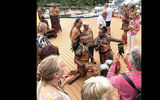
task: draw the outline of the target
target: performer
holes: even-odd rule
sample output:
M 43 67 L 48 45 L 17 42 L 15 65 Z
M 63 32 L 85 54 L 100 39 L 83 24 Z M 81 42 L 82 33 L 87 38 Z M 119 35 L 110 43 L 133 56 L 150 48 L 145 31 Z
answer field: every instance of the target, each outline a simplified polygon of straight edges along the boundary
M 78 48 L 80 40 L 80 37 L 82 34 L 80 29 L 82 25 L 82 20 L 80 19 L 76 19 L 74 24 L 71 30 L 70 35 L 71 40 L 72 44 L 72 49 L 74 52 L 74 54 L 77 48 Z
M 129 16 L 130 13 L 129 13 L 129 10 L 128 11 L 129 7 L 126 8 L 126 9 L 124 9 L 125 10 L 122 16 L 122 29 L 123 29 L 124 33 L 122 34 L 122 41 L 124 45 L 127 44 L 127 33 L 129 31 L 128 26 L 129 26 L 129 21 L 130 21 Z M 128 9 L 127 8 L 128 8 Z
M 52 7 L 50 9 L 50 16 L 52 28 L 55 28 L 57 32 L 60 31 L 62 31 L 59 18 L 59 9 L 57 8 L 55 3 L 53 3 Z
M 38 16 L 40 20 L 42 16 L 42 12 L 41 8 L 38 7 L 37 10 Z
M 123 14 L 124 16 L 125 10 L 126 9 L 124 4 L 121 5 L 121 10 L 120 14 L 121 14 L 120 18 L 122 19 Z M 122 25 L 121 30 L 123 30 L 123 19 L 122 21 Z
M 87 38 L 88 42 L 88 46 L 89 52 L 91 55 L 92 56 L 91 63 L 96 64 L 96 63 L 93 57 L 94 55 L 94 49 L 93 44 L 94 46 L 93 32 L 91 29 L 90 27 L 89 29 L 89 24 L 86 22 L 84 22 L 83 25 L 84 29 L 82 33 L 83 33 L 83 37 L 84 36 Z
M 89 58 L 93 58 L 92 57 L 89 52 L 88 47 L 87 43 L 88 44 L 87 38 L 83 36 L 83 37 L 80 38 L 80 46 L 79 44 L 77 51 L 76 49 L 74 61 L 77 65 L 77 70 L 74 70 L 69 73 L 69 74 L 74 75 L 71 83 L 68 84 L 71 84 L 77 79 L 81 77 L 84 77 L 87 73 L 87 71 L 91 71 L 92 72 L 92 76 L 96 76 L 99 75 L 98 69 L 97 68 L 95 64 L 94 65 L 89 63 Z
M 120 39 L 116 39 L 114 38 L 110 35 L 106 34 L 107 30 L 105 27 L 103 28 L 99 31 L 99 36 L 95 38 L 94 44 L 95 46 L 95 48 L 98 52 L 99 50 L 100 60 L 101 64 L 104 64 L 106 60 L 110 59 L 113 60 L 113 54 L 110 44 L 111 41 L 117 42 L 121 42 L 121 40 Z

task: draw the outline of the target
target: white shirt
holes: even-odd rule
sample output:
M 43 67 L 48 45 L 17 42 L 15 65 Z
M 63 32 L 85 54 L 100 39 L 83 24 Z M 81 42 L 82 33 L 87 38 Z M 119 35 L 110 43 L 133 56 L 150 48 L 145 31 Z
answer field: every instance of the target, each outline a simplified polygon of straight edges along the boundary
M 108 7 L 109 8 L 106 8 L 108 14 L 106 20 L 107 21 L 111 21 L 112 17 L 112 10 L 113 12 L 112 8 Z
M 98 27 L 100 23 L 101 24 L 101 28 L 107 25 L 106 24 L 106 23 L 104 19 L 101 15 L 99 15 L 98 20 Z

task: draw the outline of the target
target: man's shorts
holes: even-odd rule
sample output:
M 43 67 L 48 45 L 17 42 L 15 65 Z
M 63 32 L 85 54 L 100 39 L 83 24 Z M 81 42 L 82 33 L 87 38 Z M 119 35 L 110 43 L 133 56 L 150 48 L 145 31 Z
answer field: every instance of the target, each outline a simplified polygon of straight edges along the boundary
M 109 27 L 111 23 L 111 21 L 106 21 L 106 26 Z

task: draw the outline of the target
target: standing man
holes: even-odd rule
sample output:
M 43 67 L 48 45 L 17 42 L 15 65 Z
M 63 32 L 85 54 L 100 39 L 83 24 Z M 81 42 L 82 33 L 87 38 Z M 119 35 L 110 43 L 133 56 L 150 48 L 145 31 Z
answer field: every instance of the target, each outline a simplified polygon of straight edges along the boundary
M 102 28 L 99 32 L 98 37 L 96 37 L 94 42 L 95 48 L 95 49 L 99 51 L 100 59 L 101 64 L 104 64 L 106 60 L 110 59 L 113 60 L 113 52 L 111 48 L 110 43 L 112 41 L 117 42 L 121 42 L 121 40 L 120 39 L 116 39 L 114 38 L 110 35 L 106 34 L 107 30 L 107 29 Z
M 102 10 L 104 11 L 99 15 L 98 20 L 98 31 L 102 30 L 101 29 L 101 28 L 106 27 L 106 23 L 107 11 L 106 10 Z
M 59 18 L 59 9 L 57 8 L 55 3 L 53 3 L 52 7 L 50 9 L 50 16 L 52 28 L 56 28 L 55 29 L 57 32 L 62 31 Z
M 110 26 L 112 17 L 114 14 L 113 9 L 108 6 L 108 2 L 107 4 L 106 2 L 104 6 L 107 12 L 106 22 L 106 26 L 108 30 L 107 34 L 108 33 L 109 35 L 111 32 L 111 27 Z

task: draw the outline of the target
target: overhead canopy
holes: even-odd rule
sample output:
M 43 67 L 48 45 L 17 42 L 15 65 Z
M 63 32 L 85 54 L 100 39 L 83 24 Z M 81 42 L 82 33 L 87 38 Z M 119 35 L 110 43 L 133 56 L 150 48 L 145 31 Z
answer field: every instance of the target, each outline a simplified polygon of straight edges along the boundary
M 113 3 L 119 5 L 123 2 L 123 1 L 124 0 L 118 0 Z
M 140 4 L 141 0 L 126 0 L 121 4 L 129 5 L 127 4 L 133 5 Z
M 125 0 L 122 4 L 128 5 L 128 4 L 132 1 L 134 0 Z
M 134 0 L 128 4 L 133 5 L 140 4 L 141 0 Z

